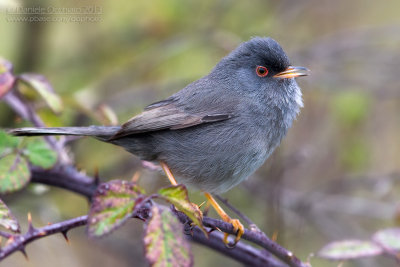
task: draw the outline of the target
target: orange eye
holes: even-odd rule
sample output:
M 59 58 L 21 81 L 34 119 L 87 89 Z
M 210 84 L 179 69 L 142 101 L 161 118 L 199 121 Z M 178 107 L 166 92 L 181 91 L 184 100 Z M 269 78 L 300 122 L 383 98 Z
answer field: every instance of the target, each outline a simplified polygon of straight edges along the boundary
M 257 66 L 256 70 L 256 74 L 260 77 L 264 77 L 268 75 L 268 69 L 266 67 L 262 66 Z

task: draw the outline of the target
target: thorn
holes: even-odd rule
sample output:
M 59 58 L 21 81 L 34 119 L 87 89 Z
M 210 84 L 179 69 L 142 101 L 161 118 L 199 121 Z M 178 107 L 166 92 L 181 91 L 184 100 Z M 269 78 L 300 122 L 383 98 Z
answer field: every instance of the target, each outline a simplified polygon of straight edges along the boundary
M 140 171 L 136 171 L 133 175 L 131 180 L 133 183 L 137 183 L 140 178 L 141 174 L 141 173 Z
M 30 212 L 29 211 L 27 215 L 28 219 L 28 233 L 32 233 L 36 230 L 33 226 L 32 221 L 32 217 Z
M 29 262 L 29 259 L 24 247 L 20 248 L 19 250 L 24 256 L 27 262 L 28 260 Z
M 252 223 L 254 224 L 251 224 L 249 225 L 249 229 L 254 232 L 261 232 L 261 231 L 256 224 Z
M 217 229 L 210 228 L 212 229 L 208 230 L 208 234 L 210 234 Z
M 95 167 L 94 174 L 94 179 L 93 184 L 98 185 L 100 184 L 100 180 L 98 167 Z
M 206 202 L 207 201 L 203 201 L 202 203 L 198 205 L 199 210 Z
M 69 239 L 67 235 L 67 231 L 63 231 L 61 232 L 68 245 L 70 244 L 70 243 Z
M 37 234 L 40 236 L 44 236 L 48 233 L 46 231 L 42 231 Z
M 277 241 L 278 236 L 278 232 L 279 231 L 275 230 L 272 235 L 271 240 L 275 242 Z

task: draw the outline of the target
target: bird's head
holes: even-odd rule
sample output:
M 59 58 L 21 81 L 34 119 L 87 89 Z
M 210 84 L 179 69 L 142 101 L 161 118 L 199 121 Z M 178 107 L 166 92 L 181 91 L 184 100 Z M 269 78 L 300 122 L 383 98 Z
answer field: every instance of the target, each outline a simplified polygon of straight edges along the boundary
M 214 69 L 212 73 L 218 75 L 219 79 L 222 77 L 232 83 L 238 84 L 237 89 L 243 91 L 268 93 L 270 91 L 284 90 L 290 87 L 291 84 L 296 84 L 293 78 L 308 75 L 308 69 L 301 67 L 295 67 L 290 65 L 289 60 L 282 48 L 276 41 L 271 38 L 267 38 L 255 37 L 248 41 L 243 43 L 222 60 Z

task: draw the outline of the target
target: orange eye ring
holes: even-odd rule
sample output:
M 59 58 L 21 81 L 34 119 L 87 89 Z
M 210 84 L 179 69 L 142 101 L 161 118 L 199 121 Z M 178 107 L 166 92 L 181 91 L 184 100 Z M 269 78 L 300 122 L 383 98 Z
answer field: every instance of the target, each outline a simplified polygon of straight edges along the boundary
M 268 69 L 266 67 L 262 66 L 257 66 L 256 70 L 256 74 L 260 77 L 264 77 L 268 75 Z

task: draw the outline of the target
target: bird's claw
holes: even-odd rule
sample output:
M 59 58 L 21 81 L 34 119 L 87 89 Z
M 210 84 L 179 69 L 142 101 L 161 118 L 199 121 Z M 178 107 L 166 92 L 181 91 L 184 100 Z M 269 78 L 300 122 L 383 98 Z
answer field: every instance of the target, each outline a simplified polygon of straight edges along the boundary
M 232 224 L 233 228 L 236 233 L 236 236 L 234 242 L 231 244 L 228 239 L 229 235 L 230 234 L 226 233 L 225 232 L 223 241 L 227 248 L 234 248 L 238 242 L 241 238 L 241 237 L 244 233 L 244 227 L 241 222 L 237 219 L 233 219 L 229 218 L 227 221 L 227 222 Z

